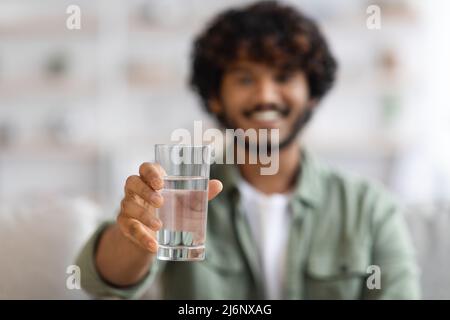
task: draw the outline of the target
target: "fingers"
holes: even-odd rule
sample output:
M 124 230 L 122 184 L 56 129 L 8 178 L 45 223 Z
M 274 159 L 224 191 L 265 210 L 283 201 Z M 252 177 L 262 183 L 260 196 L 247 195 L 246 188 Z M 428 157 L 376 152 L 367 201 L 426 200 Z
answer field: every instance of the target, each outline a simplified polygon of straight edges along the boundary
M 126 196 L 138 195 L 141 198 L 146 202 L 147 202 L 154 207 L 159 208 L 163 205 L 163 197 L 157 192 L 152 189 L 142 181 L 141 177 L 134 175 L 129 177 L 128 176 L 125 186 L 125 190 Z
M 146 162 L 141 165 L 139 169 L 139 174 L 143 181 L 154 190 L 158 190 L 162 189 L 164 185 L 163 178 L 165 174 L 164 170 L 159 164 Z
M 159 230 L 162 226 L 162 222 L 156 217 L 155 210 L 163 205 L 163 198 L 160 194 L 145 183 L 140 176 L 133 175 L 128 178 L 125 185 L 125 196 L 121 203 L 121 209 L 117 221 L 120 229 L 123 234 L 134 243 L 145 250 L 156 253 L 158 247 L 155 232 Z M 143 171 L 153 175 L 153 168 L 148 168 Z
M 222 183 L 218 180 L 214 179 L 209 181 L 209 185 L 208 200 L 212 200 L 213 199 L 222 191 L 223 187 Z
M 151 233 L 149 229 L 145 227 L 142 223 L 135 219 L 129 218 L 124 215 L 119 215 L 117 219 L 118 225 L 124 235 L 134 243 L 144 249 L 149 251 L 153 253 L 157 253 L 158 246 L 157 242 L 155 238 Z
M 164 186 L 163 178 L 165 175 L 164 169 L 158 164 L 148 163 L 143 163 L 139 169 L 139 175 L 130 176 L 127 180 L 125 186 L 125 196 L 121 204 L 121 211 L 117 218 L 117 222 L 122 233 L 134 243 L 146 250 L 156 254 L 158 247 L 156 239 L 156 233 L 162 226 L 162 221 L 156 216 L 155 211 L 163 205 L 164 201 L 160 191 Z M 208 188 L 208 199 L 211 200 L 217 196 L 223 188 L 222 183 L 218 180 L 210 180 Z
M 139 167 L 139 176 L 135 175 L 128 177 L 125 186 L 125 196 L 121 203 L 121 208 L 120 213 L 117 218 L 117 222 L 122 233 L 133 242 L 146 250 L 156 253 L 158 245 L 154 234 L 162 227 L 162 222 L 156 217 L 155 210 L 163 205 L 163 198 L 158 190 L 162 189 L 164 185 L 163 178 L 165 172 L 158 164 L 144 163 Z
M 120 215 L 133 219 L 137 220 L 146 226 L 150 229 L 154 231 L 158 231 L 162 226 L 161 221 L 156 217 L 155 213 L 155 209 L 151 206 L 147 205 L 148 206 L 143 206 L 137 203 L 134 199 L 126 197 L 121 204 L 121 211 Z

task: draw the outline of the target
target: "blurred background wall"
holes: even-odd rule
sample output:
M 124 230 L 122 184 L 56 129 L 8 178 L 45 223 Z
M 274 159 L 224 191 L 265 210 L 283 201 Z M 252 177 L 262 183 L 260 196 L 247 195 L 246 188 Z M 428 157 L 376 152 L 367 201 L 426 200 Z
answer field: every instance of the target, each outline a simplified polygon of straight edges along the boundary
M 83 297 L 81 293 L 65 292 L 65 268 L 75 252 L 100 220 L 115 217 L 126 177 L 137 172 L 139 163 L 153 160 L 154 143 L 169 142 L 170 134 L 176 128 L 192 128 L 194 120 L 203 120 L 211 126 L 215 123 L 203 113 L 196 97 L 187 86 L 192 40 L 214 14 L 225 8 L 251 2 L 230 0 L 39 0 L 0 0 L 0 220 L 0 255 L 9 262 L 0 266 L 0 278 L 15 270 L 21 273 L 0 285 L 0 298 Z M 372 1 L 356 0 L 336 1 L 301 0 L 288 1 L 318 20 L 340 64 L 337 85 L 326 98 L 304 136 L 305 143 L 325 160 L 342 169 L 383 182 L 409 210 L 411 226 L 421 259 L 431 261 L 422 267 L 424 274 L 441 273 L 450 266 L 449 260 L 442 260 L 450 247 L 449 231 L 450 199 L 450 21 L 450 3 L 443 1 L 396 0 Z M 450 298 L 450 284 L 442 288 L 442 279 L 424 277 L 426 297 Z M 66 27 L 67 9 L 72 4 L 81 8 L 81 30 L 70 30 Z M 378 31 L 367 28 L 367 7 L 373 3 L 381 8 L 381 27 Z M 59 239 L 66 255 L 61 259 L 53 252 L 61 249 L 38 246 L 29 232 L 37 232 L 37 237 L 46 243 L 54 243 L 49 234 Z M 48 255 L 55 257 L 51 265 L 57 274 L 40 277 L 38 271 L 49 267 Z M 49 254 L 29 255 L 35 251 Z

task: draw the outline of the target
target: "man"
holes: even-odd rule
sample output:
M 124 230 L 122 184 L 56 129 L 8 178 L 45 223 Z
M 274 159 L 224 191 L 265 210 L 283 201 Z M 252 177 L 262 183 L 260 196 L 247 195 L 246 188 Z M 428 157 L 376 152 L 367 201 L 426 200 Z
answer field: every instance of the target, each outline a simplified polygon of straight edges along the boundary
M 114 296 L 136 299 L 158 279 L 162 289 L 162 298 L 174 299 L 406 299 L 419 297 L 418 277 L 412 248 L 402 216 L 392 199 L 378 187 L 357 179 L 347 177 L 321 164 L 302 148 L 296 138 L 334 81 L 337 66 L 325 40 L 314 22 L 293 8 L 273 2 L 262 2 L 243 8 L 229 10 L 219 15 L 197 39 L 194 46 L 191 83 L 198 93 L 206 110 L 216 116 L 222 127 L 240 129 L 279 129 L 279 170 L 273 175 L 260 175 L 261 164 L 212 165 L 210 181 L 206 252 L 206 260 L 199 262 L 164 262 L 154 259 L 157 248 L 155 233 L 162 225 L 155 215 L 155 209 L 164 204 L 160 192 L 163 185 L 161 169 L 157 164 L 145 163 L 140 166 L 139 175 L 128 177 L 125 186 L 125 194 L 116 223 L 104 223 L 86 244 L 77 261 L 82 271 L 82 286 L 96 297 Z M 245 151 L 251 152 L 248 142 Z

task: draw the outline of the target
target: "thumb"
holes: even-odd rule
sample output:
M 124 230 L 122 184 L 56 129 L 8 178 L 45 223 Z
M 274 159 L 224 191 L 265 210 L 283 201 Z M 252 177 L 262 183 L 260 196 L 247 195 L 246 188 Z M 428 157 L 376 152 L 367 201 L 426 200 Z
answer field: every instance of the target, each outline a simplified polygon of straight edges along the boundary
M 215 198 L 222 190 L 223 186 L 221 182 L 218 180 L 214 179 L 209 181 L 209 187 L 208 200 L 211 200 Z

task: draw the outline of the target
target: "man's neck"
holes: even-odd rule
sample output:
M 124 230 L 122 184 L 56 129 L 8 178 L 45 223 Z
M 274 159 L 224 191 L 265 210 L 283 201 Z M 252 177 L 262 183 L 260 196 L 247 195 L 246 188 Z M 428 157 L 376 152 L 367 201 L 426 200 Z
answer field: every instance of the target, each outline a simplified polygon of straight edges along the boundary
M 260 191 L 266 194 L 281 193 L 289 192 L 295 184 L 297 175 L 300 165 L 301 160 L 300 151 L 300 145 L 295 142 L 279 151 L 279 155 L 271 155 L 279 159 L 273 161 L 279 161 L 278 170 L 274 175 L 261 175 L 260 169 L 265 166 L 258 163 L 259 164 L 237 164 L 241 175 L 247 182 Z

